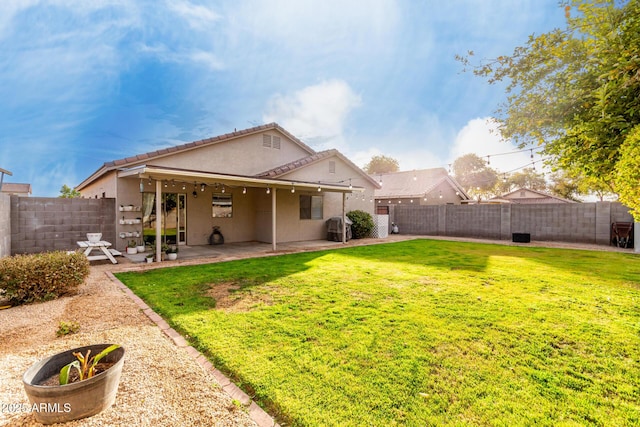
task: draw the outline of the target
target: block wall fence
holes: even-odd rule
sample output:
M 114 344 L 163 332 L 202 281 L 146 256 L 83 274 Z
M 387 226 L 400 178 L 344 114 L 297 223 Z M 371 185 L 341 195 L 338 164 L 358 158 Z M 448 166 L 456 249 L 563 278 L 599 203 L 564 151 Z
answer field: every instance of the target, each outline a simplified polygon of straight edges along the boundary
M 86 240 L 86 233 L 95 232 L 102 232 L 104 241 L 115 242 L 116 234 L 116 214 L 115 199 L 111 198 L 102 199 L 21 197 L 11 196 L 10 210 L 11 226 L 11 254 L 18 254 L 35 253 L 56 250 L 77 250 L 77 241 Z
M 509 204 L 421 206 L 395 205 L 389 206 L 389 221 L 397 224 L 401 234 L 430 235 L 508 240 L 512 240 L 512 233 L 530 233 L 531 240 L 546 241 L 557 241 L 606 245 L 610 243 L 611 222 L 634 222 L 627 208 L 618 202 L 597 202 L 598 203 L 552 204 Z
M 599 202 L 594 203 L 520 205 L 515 204 L 489 205 L 389 206 L 389 221 L 397 224 L 401 234 L 430 235 L 511 240 L 513 233 L 529 233 L 532 240 L 545 241 L 557 241 L 609 245 L 611 222 L 632 222 L 633 220 L 626 207 L 616 202 Z M 76 250 L 78 240 L 85 240 L 87 232 L 101 232 L 105 241 L 116 242 L 116 212 L 115 199 L 76 199 L 23 197 L 0 194 L 0 257 L 16 254 L 44 252 L 54 250 Z

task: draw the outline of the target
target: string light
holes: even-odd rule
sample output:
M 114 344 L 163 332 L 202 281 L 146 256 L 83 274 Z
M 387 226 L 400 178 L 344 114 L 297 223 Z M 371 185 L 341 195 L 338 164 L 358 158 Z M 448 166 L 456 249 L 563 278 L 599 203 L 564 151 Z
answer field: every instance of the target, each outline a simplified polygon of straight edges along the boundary
M 270 194 L 270 187 L 267 187 L 266 192 L 266 194 Z
M 243 187 L 243 189 L 242 193 L 245 194 L 247 193 L 247 191 L 246 187 Z
M 295 193 L 295 188 L 293 182 L 292 184 L 291 193 Z
M 204 183 L 202 184 L 201 185 L 200 191 L 203 192 L 205 191 L 205 187 L 206 187 Z

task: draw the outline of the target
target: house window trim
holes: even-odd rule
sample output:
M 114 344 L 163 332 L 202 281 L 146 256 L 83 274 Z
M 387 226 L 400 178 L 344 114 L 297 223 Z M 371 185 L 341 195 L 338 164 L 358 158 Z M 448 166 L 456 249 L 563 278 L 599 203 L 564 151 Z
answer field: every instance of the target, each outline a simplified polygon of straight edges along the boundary
M 229 193 L 212 193 L 212 218 L 233 218 L 233 195 Z M 230 213 L 225 216 L 215 216 L 215 206 L 225 207 L 221 204 L 215 205 L 216 198 L 223 199 L 229 199 L 230 203 Z
M 306 221 L 310 220 L 313 221 L 324 220 L 324 196 L 320 195 L 306 194 L 302 194 L 299 196 L 300 210 L 299 219 L 302 221 Z M 309 217 L 303 216 L 304 211 L 303 208 L 303 198 L 309 198 L 309 202 L 308 213 Z M 319 217 L 317 216 L 318 206 L 314 210 L 314 200 L 318 200 L 320 204 L 319 209 Z M 314 211 L 316 215 L 314 218 Z

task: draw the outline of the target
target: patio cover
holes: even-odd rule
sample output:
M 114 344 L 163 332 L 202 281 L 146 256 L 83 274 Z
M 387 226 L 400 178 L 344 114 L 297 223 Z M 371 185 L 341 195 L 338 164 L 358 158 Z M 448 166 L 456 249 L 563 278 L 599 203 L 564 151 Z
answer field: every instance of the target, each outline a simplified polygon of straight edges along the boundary
M 161 211 L 162 181 L 171 181 L 211 185 L 220 184 L 232 187 L 271 188 L 272 210 L 272 247 L 275 252 L 277 239 L 276 230 L 276 194 L 278 189 L 284 189 L 288 191 L 292 188 L 329 192 L 342 193 L 342 223 L 344 228 L 346 221 L 346 215 L 345 206 L 347 193 L 363 192 L 365 188 L 335 183 L 312 182 L 227 174 L 164 167 L 164 166 L 142 165 L 118 171 L 118 178 L 132 178 L 156 180 L 156 211 Z M 159 262 L 161 245 L 160 240 L 156 238 L 156 253 Z M 159 220 L 156 224 L 156 235 L 161 235 L 161 225 Z M 346 243 L 345 239 L 346 233 L 343 228 L 343 243 Z

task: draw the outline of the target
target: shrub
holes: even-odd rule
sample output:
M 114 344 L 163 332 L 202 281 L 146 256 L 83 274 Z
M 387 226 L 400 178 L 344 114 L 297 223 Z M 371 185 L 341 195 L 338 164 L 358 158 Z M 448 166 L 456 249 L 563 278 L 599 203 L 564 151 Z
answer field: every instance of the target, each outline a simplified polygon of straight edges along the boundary
M 61 321 L 60 320 L 58 329 L 55 334 L 59 337 L 64 336 L 70 334 L 74 334 L 78 332 L 80 328 L 80 326 L 78 322 L 72 321 L 67 322 L 65 321 Z
M 347 213 L 346 216 L 351 220 L 353 224 L 351 225 L 352 233 L 352 237 L 356 239 L 368 237 L 373 229 L 374 225 L 372 217 L 369 213 L 361 210 L 355 210 Z
M 74 292 L 84 281 L 89 273 L 89 262 L 83 254 L 79 253 L 68 254 L 65 252 L 58 251 L 39 254 L 19 255 L 0 259 L 0 287 L 4 288 L 6 296 L 13 305 L 53 299 Z

